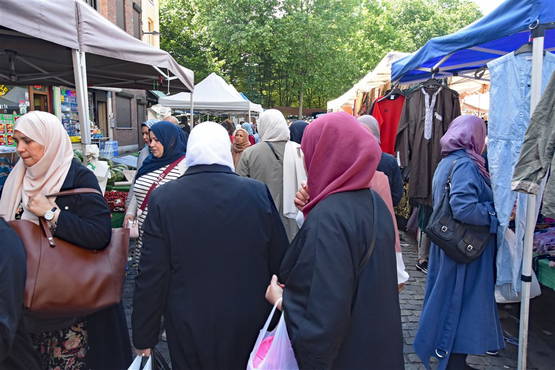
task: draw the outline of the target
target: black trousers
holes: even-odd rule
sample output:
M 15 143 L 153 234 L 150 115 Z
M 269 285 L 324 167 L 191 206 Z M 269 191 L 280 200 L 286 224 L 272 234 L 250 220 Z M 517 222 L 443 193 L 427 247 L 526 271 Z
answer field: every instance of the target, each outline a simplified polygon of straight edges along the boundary
M 450 355 L 449 360 L 447 366 L 447 370 L 463 370 L 468 369 L 468 367 L 466 363 L 466 359 L 467 355 L 465 354 L 460 354 L 454 353 Z

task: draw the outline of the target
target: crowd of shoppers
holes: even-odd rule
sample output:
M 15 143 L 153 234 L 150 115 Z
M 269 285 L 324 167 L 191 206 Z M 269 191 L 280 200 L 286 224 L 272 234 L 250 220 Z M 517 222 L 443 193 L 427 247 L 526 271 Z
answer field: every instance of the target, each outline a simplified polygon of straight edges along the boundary
M 205 122 L 196 126 L 189 134 L 170 121 L 146 121 L 142 127 L 145 146 L 141 153 L 125 224 L 138 223 L 139 235 L 131 262 L 138 267 L 133 303 L 132 328 L 133 345 L 139 355 L 150 356 L 165 328 L 173 367 L 177 369 L 245 369 L 255 342 L 273 304 L 281 309 L 299 369 L 404 369 L 402 333 L 398 291 L 407 280 L 393 208 L 402 196 L 403 186 L 397 159 L 379 150 L 380 131 L 376 120 L 369 115 L 356 119 L 347 113 L 329 113 L 309 123 L 297 120 L 290 125 L 279 111 L 270 109 L 260 115 L 258 125 Z M 36 222 L 45 217 L 53 235 L 88 250 L 102 250 L 111 242 L 110 211 L 100 194 L 83 194 L 51 198 L 46 195 L 77 188 L 100 189 L 93 173 L 74 159 L 70 139 L 57 117 L 43 112 L 31 112 L 18 119 L 14 134 L 20 159 L 2 189 L 0 201 L 0 278 L 5 283 L 0 288 L 0 369 L 127 369 L 132 360 L 127 325 L 120 303 L 89 315 L 43 320 L 28 314 L 22 306 L 26 271 L 24 246 L 8 222 L 20 219 Z M 492 236 L 482 256 L 467 265 L 451 260 L 438 245 L 431 244 L 426 296 L 414 348 L 427 366 L 431 356 L 439 359 L 439 369 L 466 369 L 466 354 L 480 354 L 504 347 L 494 299 L 494 267 L 496 220 L 488 172 L 482 155 L 487 130 L 481 118 L 461 116 L 454 120 L 441 142 L 443 158 L 433 178 L 434 207 L 438 207 L 447 177 L 451 180 L 450 204 L 454 218 L 467 225 L 489 226 Z

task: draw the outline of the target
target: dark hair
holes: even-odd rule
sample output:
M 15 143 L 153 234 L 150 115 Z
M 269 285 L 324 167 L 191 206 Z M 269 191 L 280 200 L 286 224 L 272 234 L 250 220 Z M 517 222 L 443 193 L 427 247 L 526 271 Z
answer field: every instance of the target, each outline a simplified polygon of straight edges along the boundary
M 222 122 L 222 125 L 227 131 L 230 136 L 233 135 L 233 134 L 235 130 L 235 126 L 231 120 L 229 119 L 227 119 Z

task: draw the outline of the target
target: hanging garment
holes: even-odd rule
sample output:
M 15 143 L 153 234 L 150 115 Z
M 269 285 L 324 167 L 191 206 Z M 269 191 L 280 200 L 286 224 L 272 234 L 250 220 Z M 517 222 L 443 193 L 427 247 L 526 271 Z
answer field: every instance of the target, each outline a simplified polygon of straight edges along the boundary
M 511 191 L 511 183 L 515 167 L 521 151 L 526 131 L 530 121 L 531 66 L 532 62 L 531 54 L 518 54 L 510 53 L 488 63 L 491 78 L 489 123 L 488 128 L 488 159 L 495 205 L 500 225 L 498 230 L 497 277 L 497 286 L 512 284 L 514 292 L 520 292 L 520 281 L 523 241 L 525 226 L 527 195 Z M 551 53 L 546 53 L 543 64 L 542 87 L 542 93 L 550 77 L 555 70 L 555 56 Z M 516 238 L 514 244 L 508 242 L 505 237 L 515 202 L 517 206 L 516 213 Z
M 529 127 L 526 133 L 520 157 L 515 169 L 512 186 L 514 191 L 524 191 L 533 194 L 537 194 L 541 180 L 555 167 L 555 75 L 554 72 L 547 87 L 544 95 L 535 110 Z M 543 198 L 543 208 L 542 212 L 545 217 L 555 218 L 555 178 L 552 174 L 549 178 Z
M 375 102 L 371 114 L 379 121 L 381 141 L 380 145 L 383 152 L 394 155 L 395 151 L 395 141 L 397 136 L 397 132 L 402 111 L 405 100 L 404 95 L 392 95 L 394 99 L 387 98 L 383 99 L 382 97 Z
M 414 91 L 407 96 L 401 114 L 395 146 L 395 150 L 400 152 L 401 167 L 408 167 L 410 172 L 409 179 L 409 198 L 416 203 L 431 206 L 432 178 L 441 157 L 440 139 L 447 130 L 452 120 L 461 114 L 459 96 L 457 92 L 445 86 L 439 87 L 425 87 Z

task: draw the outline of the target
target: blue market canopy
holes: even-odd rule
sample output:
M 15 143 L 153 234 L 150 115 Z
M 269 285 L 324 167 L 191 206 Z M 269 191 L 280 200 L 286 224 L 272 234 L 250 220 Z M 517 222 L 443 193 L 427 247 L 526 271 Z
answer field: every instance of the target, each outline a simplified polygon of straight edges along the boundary
M 483 68 L 489 61 L 516 50 L 529 41 L 531 29 L 535 32 L 545 31 L 545 49 L 549 51 L 555 50 L 555 29 L 548 29 L 555 26 L 555 0 L 506 0 L 497 9 L 470 25 L 455 33 L 449 35 L 433 38 L 415 53 L 398 61 L 393 64 L 391 79 L 403 83 L 419 81 L 435 76 L 440 78 L 455 75 L 462 75 L 466 72 Z

